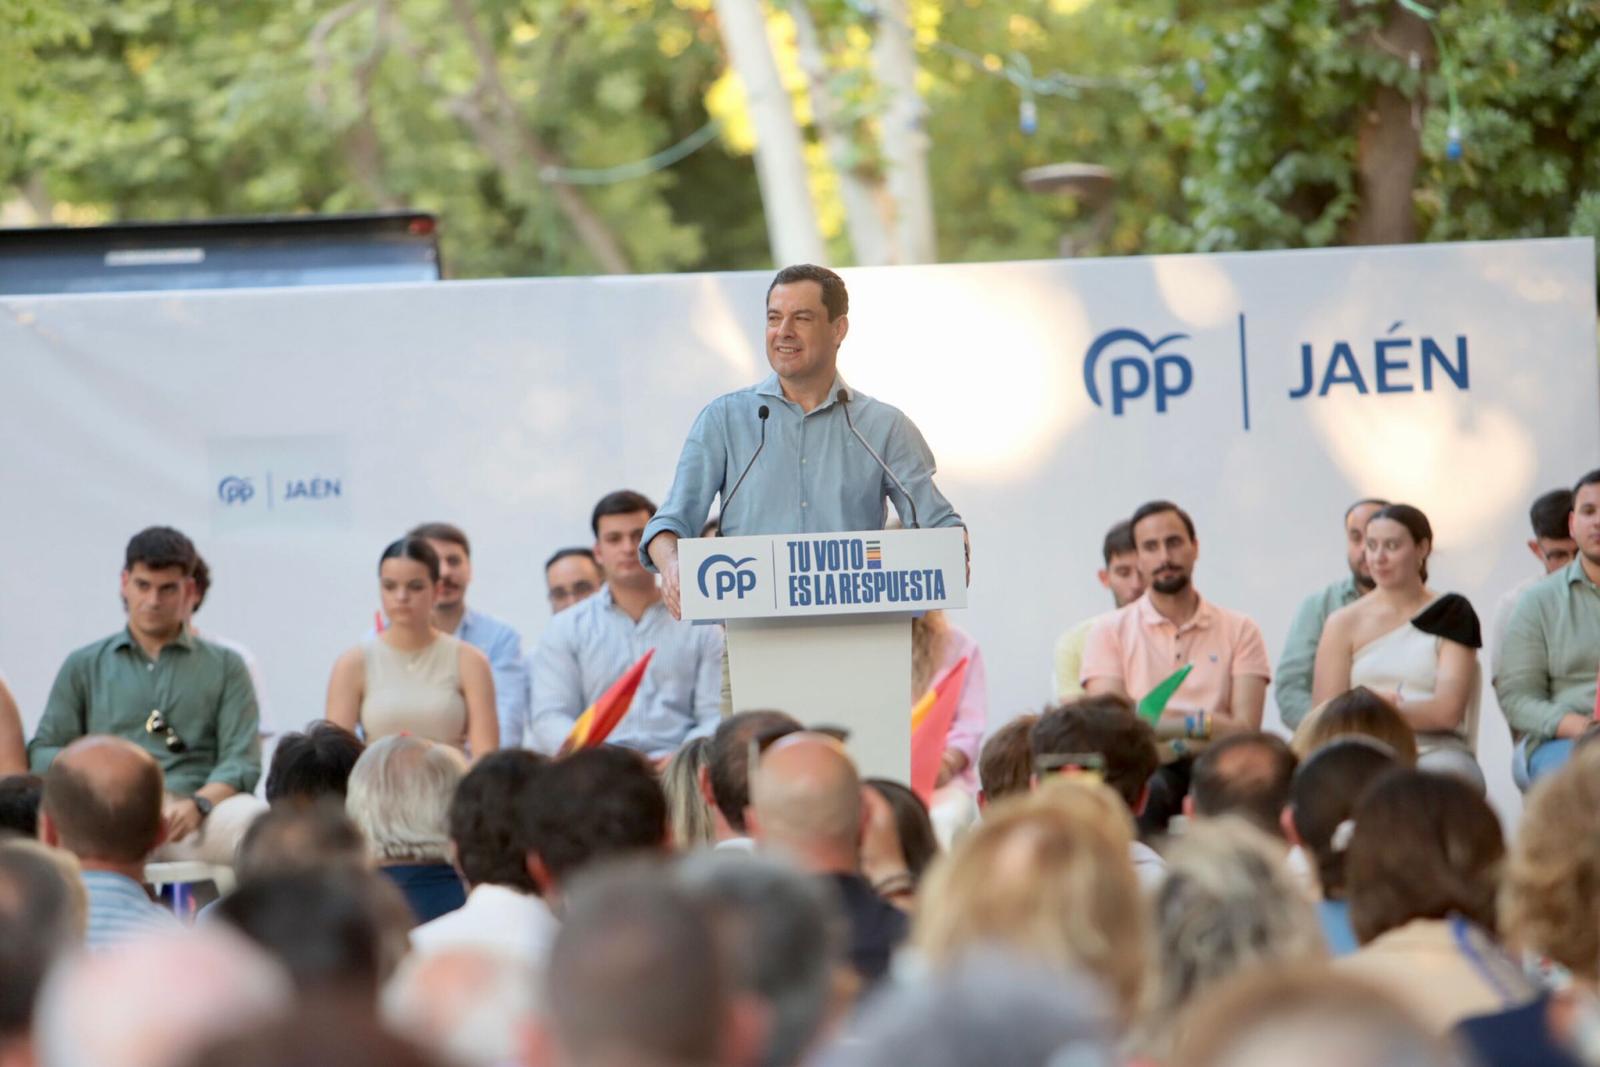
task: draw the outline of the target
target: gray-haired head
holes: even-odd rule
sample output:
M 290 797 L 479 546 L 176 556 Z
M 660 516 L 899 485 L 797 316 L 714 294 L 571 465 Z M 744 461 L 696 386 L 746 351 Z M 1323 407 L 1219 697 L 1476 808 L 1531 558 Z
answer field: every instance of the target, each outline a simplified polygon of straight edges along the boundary
M 357 761 L 349 779 L 346 809 L 362 832 L 375 859 L 381 863 L 412 862 L 447 862 L 449 853 L 448 806 L 456 788 L 466 771 L 465 757 L 454 748 L 406 735 L 392 735 L 370 744 Z
M 752 994 L 769 1005 L 773 1016 L 760 1061 L 763 1067 L 783 1067 L 801 1062 L 827 1020 L 837 969 L 845 964 L 846 928 L 836 900 L 828 893 L 826 884 L 772 859 L 752 854 L 707 851 L 688 856 L 677 866 L 678 881 L 713 914 L 723 941 L 730 950 L 731 982 L 739 991 Z
M 867 1007 L 853 1038 L 836 1045 L 821 1061 L 823 1067 L 972 1067 L 1110 1067 L 1119 1062 L 1113 1051 L 1112 1015 L 1106 1002 L 1090 984 L 1027 960 L 995 952 L 977 952 L 921 981 L 890 991 Z

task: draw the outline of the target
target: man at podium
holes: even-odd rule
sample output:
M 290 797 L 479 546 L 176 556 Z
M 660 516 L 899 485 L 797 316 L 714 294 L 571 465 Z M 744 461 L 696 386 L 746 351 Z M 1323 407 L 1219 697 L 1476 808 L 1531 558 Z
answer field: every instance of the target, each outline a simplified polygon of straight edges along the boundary
M 700 412 L 687 437 L 667 500 L 643 531 L 641 561 L 661 574 L 664 600 L 675 618 L 681 613 L 677 541 L 695 536 L 706 520 L 714 497 L 721 496 L 720 533 L 727 536 L 883 529 L 888 499 L 908 529 L 966 525 L 934 484 L 935 460 L 917 427 L 900 410 L 850 389 L 838 375 L 836 355 L 848 331 L 848 295 L 841 276 L 826 268 L 807 264 L 782 268 L 769 286 L 766 310 L 766 354 L 774 373 L 759 384 L 718 397 Z

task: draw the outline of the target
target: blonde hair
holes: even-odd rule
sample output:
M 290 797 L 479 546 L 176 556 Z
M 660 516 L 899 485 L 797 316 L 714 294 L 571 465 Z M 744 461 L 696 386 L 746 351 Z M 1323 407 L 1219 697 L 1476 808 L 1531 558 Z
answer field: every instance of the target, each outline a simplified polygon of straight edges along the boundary
M 1592 745 L 1576 750 L 1567 766 L 1537 783 L 1529 795 L 1507 865 L 1499 902 L 1501 922 L 1507 938 L 1521 948 L 1549 957 L 1589 984 L 1600 980 L 1600 818 L 1600 747 Z
M 661 779 L 668 806 L 670 832 L 674 849 L 685 850 L 712 844 L 715 839 L 712 813 L 700 789 L 700 771 L 709 765 L 711 738 L 701 737 L 687 742 L 671 758 L 662 773 Z
M 1004 800 L 990 808 L 984 820 L 928 871 L 912 940 L 933 968 L 947 969 L 975 950 L 993 945 L 1042 962 L 1094 974 L 1114 997 L 1123 1021 L 1132 1019 L 1145 975 L 1148 937 L 1143 897 L 1131 863 L 1132 821 L 1121 799 L 1103 784 L 1071 779 L 1055 781 L 1031 795 Z
M 949 631 L 949 624 L 944 612 L 940 610 L 931 610 L 912 620 L 912 659 L 911 698 L 914 703 L 927 693 L 934 681 L 935 668 L 941 658 Z
M 1382 743 L 1392 750 L 1398 764 L 1407 768 L 1416 766 L 1418 754 L 1415 731 L 1391 702 L 1364 686 L 1357 686 L 1320 704 L 1309 713 L 1294 733 L 1290 747 L 1302 762 L 1317 750 L 1335 740 L 1350 736 L 1366 737 Z

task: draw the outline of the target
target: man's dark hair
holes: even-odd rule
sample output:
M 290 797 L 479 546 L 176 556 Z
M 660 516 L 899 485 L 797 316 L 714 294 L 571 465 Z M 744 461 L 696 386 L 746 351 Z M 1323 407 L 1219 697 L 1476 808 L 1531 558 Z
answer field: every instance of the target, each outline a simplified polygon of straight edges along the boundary
M 866 778 L 862 784 L 878 793 L 888 804 L 893 815 L 897 836 L 914 886 L 919 885 L 924 873 L 939 854 L 939 845 L 927 806 L 910 788 L 900 782 L 883 778 Z
M 304 732 L 290 732 L 283 735 L 276 745 L 264 784 L 264 795 L 269 804 L 284 800 L 313 801 L 324 797 L 345 798 L 351 770 L 364 750 L 364 744 L 354 733 L 332 722 L 319 721 L 310 724 Z
M 591 518 L 591 527 L 595 537 L 599 538 L 599 522 L 602 517 L 616 515 L 625 515 L 643 511 L 653 517 L 658 508 L 650 499 L 639 493 L 631 490 L 620 490 L 605 495 L 594 507 Z
M 1286 742 L 1277 736 L 1261 732 L 1232 734 L 1215 741 L 1195 760 L 1190 789 L 1196 814 L 1205 818 L 1231 814 L 1241 817 L 1272 837 L 1282 837 L 1281 815 L 1289 796 L 1290 785 L 1298 760 Z
M 598 563 L 591 548 L 574 546 L 558 549 L 545 561 L 543 569 L 547 570 L 552 566 L 563 559 L 571 557 L 582 557 L 598 569 Z
M 778 271 L 769 285 L 767 296 L 769 301 L 773 289 L 780 285 L 786 285 L 809 281 L 817 283 L 822 291 L 822 300 L 830 322 L 848 313 L 848 293 L 843 279 L 835 272 L 827 268 L 811 264 L 799 264 L 785 267 Z
M 132 537 L 126 547 L 124 569 L 131 571 L 136 564 L 143 564 L 151 570 L 161 570 L 174 567 L 180 567 L 185 577 L 193 576 L 198 553 L 189 538 L 174 528 L 159 526 L 146 528 Z
M 750 805 L 749 772 L 749 748 L 752 740 L 766 746 L 780 737 L 803 730 L 800 722 L 784 712 L 773 710 L 753 710 L 734 714 L 719 724 L 712 738 L 708 774 L 711 789 L 717 808 L 731 828 L 741 833 L 746 832 L 745 809 Z
M 361 869 L 367 866 L 367 843 L 360 830 L 346 813 L 341 798 L 328 796 L 311 802 L 277 804 L 252 821 L 240 840 L 234 861 L 235 872 L 240 883 L 262 876 L 309 870 L 321 871 L 343 867 Z
M 1569 517 L 1573 507 L 1573 491 L 1566 489 L 1556 489 L 1541 495 L 1533 503 L 1530 509 L 1530 521 L 1535 537 L 1550 540 L 1564 540 L 1570 537 Z
M 381 577 L 382 564 L 389 559 L 409 559 L 423 564 L 434 582 L 440 579 L 441 565 L 437 552 L 428 541 L 420 538 L 407 537 L 395 541 L 387 545 L 380 556 L 378 571 Z
M 465 533 L 457 526 L 443 522 L 428 522 L 417 525 L 406 534 L 407 538 L 417 538 L 433 541 L 440 541 L 457 545 L 463 550 L 464 554 L 470 557 L 471 553 L 470 543 Z
M 30 838 L 37 837 L 38 816 L 44 783 L 41 777 L 31 774 L 15 774 L 0 778 L 0 833 L 11 831 Z
M 1374 498 L 1370 497 L 1356 500 L 1347 507 L 1344 513 L 1344 519 L 1347 521 L 1351 514 L 1359 508 L 1366 506 L 1386 507 L 1391 502 L 1382 498 Z
M 1141 521 L 1151 516 L 1168 512 L 1176 514 L 1182 522 L 1192 542 L 1196 539 L 1196 530 L 1193 520 L 1186 511 L 1171 501 L 1163 500 L 1154 500 L 1141 505 L 1134 513 L 1129 521 L 1130 536 Z
M 449 837 L 456 847 L 457 863 L 469 886 L 488 884 L 506 886 L 528 893 L 537 893 L 539 888 L 528 873 L 518 815 L 518 799 L 531 781 L 548 768 L 549 761 L 541 755 L 523 749 L 507 749 L 489 753 L 477 762 L 460 782 L 449 807 Z
M 1583 475 L 1576 483 L 1573 488 L 1574 498 L 1580 490 L 1588 486 L 1600 484 L 1600 468 L 1596 468 Z
M 57 757 L 45 774 L 41 808 L 53 824 L 63 847 L 81 858 L 124 863 L 140 863 L 157 844 L 163 822 L 163 776 L 159 764 L 152 758 L 141 761 L 137 778 L 118 793 L 103 795 L 97 792 L 89 777 L 74 769 L 69 753 L 68 758 Z
M 538 856 L 550 876 L 557 882 L 566 882 L 583 867 L 600 860 L 641 851 L 662 851 L 669 837 L 667 800 L 649 761 L 640 753 L 616 746 L 604 745 L 581 750 L 554 762 L 524 784 L 517 806 L 523 852 Z
M 391 930 L 407 925 L 395 908 L 406 908 L 396 889 L 377 873 L 359 868 L 276 872 L 246 881 L 215 905 L 214 916 L 258 944 L 283 965 L 302 994 L 347 994 L 374 999 L 397 959 Z
M 1383 774 L 1364 791 L 1353 812 L 1355 827 L 1346 856 L 1346 888 L 1352 928 L 1362 944 L 1417 919 L 1443 919 L 1457 913 L 1491 934 L 1497 931 L 1496 897 L 1505 850 L 1500 823 L 1478 787 L 1451 775 L 1396 768 Z
M 193 571 L 191 576 L 195 585 L 196 601 L 191 614 L 199 611 L 205 600 L 211 586 L 211 572 L 205 559 L 197 554 L 195 560 Z
M 1081 697 L 1049 709 L 1040 718 L 1031 731 L 1031 745 L 1036 764 L 1043 757 L 1097 754 L 1103 762 L 1104 782 L 1120 795 L 1132 813 L 1136 811 L 1148 781 L 1159 767 L 1159 755 L 1152 727 L 1136 714 L 1132 702 L 1114 693 Z
M 1323 897 L 1342 900 L 1345 894 L 1344 849 L 1333 844 L 1338 826 L 1349 818 L 1367 785 L 1398 764 L 1386 747 L 1365 738 L 1353 737 L 1330 742 L 1310 755 L 1294 773 L 1290 787 L 1288 805 L 1296 833 L 1316 864 Z
M 1102 549 L 1104 562 L 1108 567 L 1116 556 L 1135 553 L 1137 549 L 1132 533 L 1132 523 L 1127 520 L 1116 522 L 1108 531 L 1104 537 Z
M 0 848 L 0 1041 L 9 1041 L 29 1033 L 36 997 L 53 963 L 73 947 L 78 938 L 71 891 L 61 871 L 46 857 L 22 847 Z
M 223 1037 L 208 1042 L 183 1063 L 183 1067 L 214 1067 L 220 1063 L 233 1067 L 308 1067 L 335 1063 L 341 1067 L 445 1067 L 446 1062 L 419 1046 L 396 1035 L 371 1012 L 351 1011 L 349 1004 L 336 1000 L 329 1002 L 303 1001 L 295 1007 L 292 1026 L 279 1017 L 243 1029 L 229 1028 Z
M 995 731 L 981 747 L 978 763 L 978 774 L 984 801 L 988 805 L 1007 796 L 1026 794 L 1029 790 L 1033 771 L 1032 730 L 1040 718 L 1037 714 L 1024 714 L 1014 718 Z

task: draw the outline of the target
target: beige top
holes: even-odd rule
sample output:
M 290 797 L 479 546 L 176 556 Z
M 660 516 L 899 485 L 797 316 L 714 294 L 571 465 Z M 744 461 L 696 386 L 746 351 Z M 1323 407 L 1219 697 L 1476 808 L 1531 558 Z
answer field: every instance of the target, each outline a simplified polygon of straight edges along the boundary
M 1386 932 L 1353 954 L 1334 961 L 1335 968 L 1378 984 L 1420 1017 L 1434 1032 L 1443 1034 L 1465 1018 L 1506 1010 L 1531 1000 L 1534 992 L 1512 962 L 1475 930 L 1466 936 L 1469 948 L 1464 948 L 1455 931 L 1458 921 L 1418 920 Z
M 367 741 L 402 732 L 464 748 L 467 725 L 467 709 L 459 669 L 461 642 L 456 637 L 442 634 L 424 648 L 411 653 L 394 649 L 377 636 L 362 642 L 365 677 L 360 719 Z

